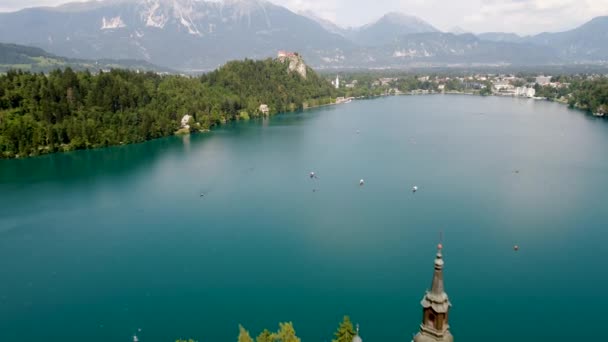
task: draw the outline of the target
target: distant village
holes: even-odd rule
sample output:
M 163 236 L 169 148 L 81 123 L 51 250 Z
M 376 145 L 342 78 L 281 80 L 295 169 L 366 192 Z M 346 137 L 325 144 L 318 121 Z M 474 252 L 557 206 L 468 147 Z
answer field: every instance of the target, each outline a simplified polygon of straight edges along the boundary
M 404 75 L 389 77 L 373 77 L 371 73 L 351 74 L 343 74 L 329 80 L 336 89 L 341 89 L 349 96 L 358 97 L 367 92 L 377 96 L 396 95 L 454 94 L 486 95 L 518 97 L 547 100 L 546 92 L 562 94 L 557 97 L 551 96 L 551 100 L 567 103 L 571 95 L 569 82 L 563 80 L 569 77 L 552 76 L 540 74 L 524 76 L 511 74 L 478 74 L 453 76 L 435 75 Z M 576 80 L 595 80 L 606 75 L 576 75 Z M 605 109 L 592 113 L 597 116 L 608 116 Z
M 522 97 L 535 98 L 536 92 L 535 86 L 550 86 L 556 88 L 561 88 L 569 86 L 569 83 L 552 82 L 552 77 L 543 75 L 532 78 L 534 79 L 517 77 L 516 75 L 476 74 L 477 75 L 452 77 L 444 76 L 432 76 L 424 75 L 415 77 L 419 83 L 426 83 L 425 87 L 406 91 L 399 87 L 399 81 L 404 79 L 404 77 L 385 77 L 374 79 L 371 83 L 371 87 L 386 88 L 385 94 L 402 94 L 459 93 L 468 93 L 473 94 L 485 90 L 490 94 L 501 96 L 517 96 Z M 330 82 L 337 88 L 355 89 L 361 83 L 356 79 L 340 80 L 339 76 Z

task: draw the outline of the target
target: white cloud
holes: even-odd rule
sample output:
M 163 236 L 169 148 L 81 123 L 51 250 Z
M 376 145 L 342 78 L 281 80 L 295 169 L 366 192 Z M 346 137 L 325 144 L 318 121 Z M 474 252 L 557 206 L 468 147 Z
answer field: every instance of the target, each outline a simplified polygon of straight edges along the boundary
M 500 31 L 514 31 L 520 33 L 531 34 L 546 31 L 558 31 L 573 28 L 595 17 L 608 14 L 608 0 L 482 0 L 479 11 L 465 18 L 465 25 L 473 26 L 475 30 Z
M 268 0 L 274 3 L 285 6 L 294 11 L 311 11 L 324 18 L 329 19 L 343 26 L 357 26 L 371 22 L 389 11 L 398 11 L 417 16 L 444 30 L 457 26 L 473 32 L 500 31 L 530 34 L 545 31 L 557 31 L 573 28 L 597 16 L 608 15 L 608 0 L 370 0 Z M 45 5 L 56 5 L 67 0 L 0 0 L 0 11 L 16 10 L 21 8 Z

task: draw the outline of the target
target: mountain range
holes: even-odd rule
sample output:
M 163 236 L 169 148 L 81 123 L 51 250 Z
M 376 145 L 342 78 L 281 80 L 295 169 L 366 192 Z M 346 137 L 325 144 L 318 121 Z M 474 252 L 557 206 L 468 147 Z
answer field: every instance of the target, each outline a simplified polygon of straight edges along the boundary
M 53 54 L 82 59 L 136 59 L 180 70 L 206 70 L 215 68 L 229 60 L 275 56 L 278 50 L 298 51 L 311 66 L 318 68 L 400 68 L 414 66 L 493 65 L 535 65 L 589 63 L 602 63 L 608 60 L 608 17 L 598 17 L 574 30 L 523 37 L 510 33 L 488 33 L 475 35 L 457 30 L 446 34 L 419 18 L 399 13 L 389 13 L 372 23 L 356 28 L 342 28 L 309 12 L 295 13 L 283 7 L 261 0 L 104 0 L 81 3 L 72 3 L 59 6 L 30 8 L 10 13 L 0 13 L 0 41 L 40 47 Z

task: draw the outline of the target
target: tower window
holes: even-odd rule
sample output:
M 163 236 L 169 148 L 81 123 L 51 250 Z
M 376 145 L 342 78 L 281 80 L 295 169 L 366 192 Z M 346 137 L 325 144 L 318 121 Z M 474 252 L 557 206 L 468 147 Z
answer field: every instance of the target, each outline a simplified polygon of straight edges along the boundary
M 430 312 L 429 311 L 428 320 L 428 324 L 429 326 L 434 328 L 435 326 L 435 321 L 436 317 L 434 313 Z

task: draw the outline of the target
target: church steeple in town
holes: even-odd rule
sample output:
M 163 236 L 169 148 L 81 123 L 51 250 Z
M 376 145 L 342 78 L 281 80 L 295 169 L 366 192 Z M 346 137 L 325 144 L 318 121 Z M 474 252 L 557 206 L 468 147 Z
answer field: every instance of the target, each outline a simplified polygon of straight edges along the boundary
M 443 271 L 443 267 L 444 263 L 442 253 L 443 244 L 439 244 L 434 264 L 434 273 L 432 283 L 431 290 L 427 291 L 421 302 L 423 309 L 423 315 L 422 322 L 419 333 L 414 338 L 414 342 L 453 342 L 453 337 L 449 331 L 448 314 L 451 304 L 446 293 L 444 288 Z

